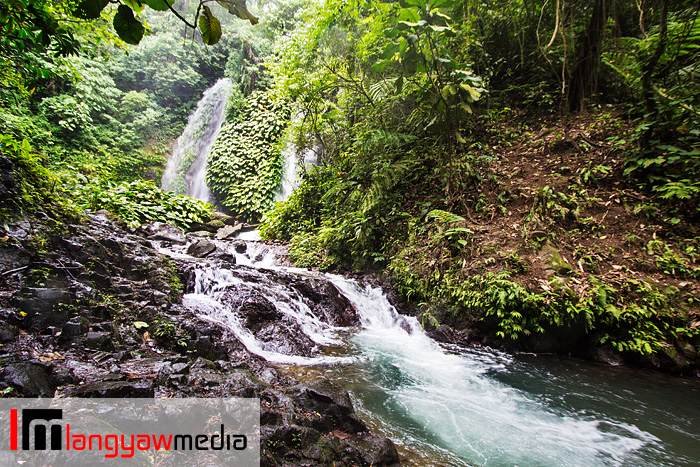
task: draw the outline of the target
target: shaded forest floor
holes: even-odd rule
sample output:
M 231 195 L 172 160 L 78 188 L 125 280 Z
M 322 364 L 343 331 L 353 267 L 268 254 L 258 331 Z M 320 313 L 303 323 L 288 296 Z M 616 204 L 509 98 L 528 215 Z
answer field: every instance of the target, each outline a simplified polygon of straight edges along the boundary
M 577 354 L 611 364 L 626 362 L 683 374 L 700 374 L 698 355 L 700 344 L 700 233 L 691 213 L 683 213 L 654 193 L 642 189 L 625 171 L 627 157 L 635 149 L 629 141 L 633 125 L 613 110 L 557 119 L 545 119 L 514 127 L 512 120 L 505 119 L 490 128 L 486 146 L 480 148 L 484 178 L 478 189 L 470 193 L 472 210 L 460 221 L 415 235 L 410 245 L 398 254 L 434 291 L 428 311 L 438 322 L 469 331 L 470 340 L 513 349 Z M 394 260 L 393 271 L 400 290 L 410 292 L 417 276 L 402 273 Z M 451 229 L 467 229 L 458 237 Z M 462 247 L 453 243 L 457 237 Z

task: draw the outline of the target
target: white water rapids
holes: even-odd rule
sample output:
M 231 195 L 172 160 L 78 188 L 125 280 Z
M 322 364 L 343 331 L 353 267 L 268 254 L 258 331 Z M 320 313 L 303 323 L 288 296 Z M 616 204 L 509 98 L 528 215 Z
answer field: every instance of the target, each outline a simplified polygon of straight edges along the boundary
M 550 378 L 563 385 L 566 378 L 536 373 L 532 366 L 524 365 L 513 356 L 485 348 L 465 350 L 439 344 L 427 336 L 415 318 L 400 315 L 378 287 L 365 286 L 341 276 L 276 266 L 274 251 L 260 242 L 249 242 L 246 254 L 236 253 L 237 261 L 252 279 L 246 280 L 228 270 L 204 266 L 197 270 L 195 292 L 184 297 L 184 304 L 203 317 L 227 326 L 251 352 L 277 364 L 309 367 L 345 386 L 351 394 L 359 411 L 373 428 L 392 438 L 407 451 L 419 451 L 421 460 L 415 465 L 558 467 L 567 466 L 693 466 L 700 454 L 676 452 L 662 440 L 670 422 L 656 428 L 644 423 L 646 429 L 639 428 L 639 420 L 624 413 L 609 413 L 616 408 L 598 395 L 586 393 L 588 385 L 605 385 L 605 380 L 591 381 L 585 370 L 563 389 L 567 394 L 551 394 L 546 387 L 535 390 L 510 383 L 509 378 L 517 378 L 537 384 L 540 378 Z M 310 357 L 277 352 L 246 329 L 235 305 L 221 299 L 231 285 L 243 296 L 252 290 L 265 296 L 288 319 L 292 319 L 317 346 L 318 354 Z M 282 283 L 272 285 L 261 279 L 275 271 L 330 281 L 358 310 L 361 326 L 350 329 L 330 326 L 313 313 L 296 290 Z M 620 390 L 631 393 L 625 397 L 626 404 L 634 404 L 637 396 L 625 381 Z M 696 442 L 700 436 L 696 433 L 682 443 Z M 560 402 L 567 397 L 580 399 L 575 403 Z

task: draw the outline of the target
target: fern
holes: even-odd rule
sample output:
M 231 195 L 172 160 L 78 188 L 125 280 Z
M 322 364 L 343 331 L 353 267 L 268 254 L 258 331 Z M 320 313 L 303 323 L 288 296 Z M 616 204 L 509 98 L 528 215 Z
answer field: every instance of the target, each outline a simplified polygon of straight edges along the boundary
M 369 87 L 369 95 L 374 102 L 378 102 L 386 99 L 389 95 L 393 93 L 396 88 L 396 82 L 397 78 L 389 78 L 377 82 L 373 84 Z
M 465 221 L 465 218 L 461 216 L 453 214 L 449 212 L 437 209 L 427 212 L 426 218 L 427 220 L 432 219 L 436 219 L 444 223 L 450 223 L 461 222 Z
M 400 160 L 391 164 L 385 165 L 381 170 L 375 171 L 371 185 L 363 200 L 361 207 L 361 212 L 365 214 L 380 203 L 386 196 L 391 189 L 395 186 L 403 174 L 408 170 L 410 165 L 408 161 Z
M 417 137 L 413 135 L 395 132 L 390 132 L 382 130 L 371 130 L 363 135 L 363 140 L 362 149 L 367 152 L 374 148 L 398 148 L 405 144 L 415 141 Z

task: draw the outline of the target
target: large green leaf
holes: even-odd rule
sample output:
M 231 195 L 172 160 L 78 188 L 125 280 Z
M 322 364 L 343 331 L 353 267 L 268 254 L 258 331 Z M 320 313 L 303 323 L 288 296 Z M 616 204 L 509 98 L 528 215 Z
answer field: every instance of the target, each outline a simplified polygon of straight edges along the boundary
M 101 12 L 106 6 L 109 2 L 108 0 L 83 0 L 78 3 L 73 15 L 79 18 L 88 19 L 95 19 L 101 16 Z
M 132 9 L 125 5 L 119 5 L 118 9 L 113 21 L 113 25 L 119 37 L 127 43 L 135 45 L 139 43 L 144 34 L 144 27 L 134 16 Z
M 216 2 L 226 8 L 227 8 L 230 14 L 237 16 L 242 19 L 246 19 L 250 21 L 254 25 L 258 24 L 258 19 L 248 11 L 245 0 L 220 0 Z
M 158 11 L 165 11 L 169 9 L 169 5 L 172 5 L 173 0 L 140 0 L 151 8 Z
M 134 12 L 138 13 L 142 12 L 145 6 L 145 5 L 136 0 L 122 0 L 123 3 L 131 8 Z
M 199 18 L 199 28 L 202 34 L 203 39 L 207 45 L 212 45 L 217 43 L 221 37 L 222 34 L 220 22 L 211 12 L 210 8 L 204 5 L 202 14 Z

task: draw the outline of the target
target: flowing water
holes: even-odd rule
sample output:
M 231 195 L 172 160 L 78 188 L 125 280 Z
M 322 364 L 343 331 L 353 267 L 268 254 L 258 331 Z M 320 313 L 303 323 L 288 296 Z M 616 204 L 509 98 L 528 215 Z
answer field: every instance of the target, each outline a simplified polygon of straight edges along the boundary
M 347 388 L 361 416 L 372 429 L 393 439 L 404 457 L 404 465 L 429 466 L 505 466 L 536 467 L 648 466 L 687 467 L 700 465 L 700 383 L 648 372 L 600 366 L 563 358 L 527 355 L 511 355 L 486 348 L 463 349 L 439 344 L 426 335 L 415 318 L 402 316 L 393 308 L 381 290 L 340 276 L 277 266 L 274 249 L 258 241 L 257 232 L 247 233 L 246 251 L 242 254 L 231 243 L 217 242 L 218 248 L 236 256 L 236 266 L 226 269 L 203 260 L 197 265 L 192 290 L 182 301 L 201 317 L 227 326 L 250 351 L 300 377 L 327 377 Z M 355 307 L 360 324 L 352 327 L 336 327 L 323 318 L 315 304 L 296 284 L 303 281 L 331 285 Z M 296 185 L 297 165 L 292 146 L 284 152 L 286 169 L 279 200 L 287 196 Z M 263 330 L 246 328 L 250 303 L 275 316 Z
M 275 201 L 282 201 L 289 197 L 298 184 L 300 175 L 299 171 L 300 167 L 297 155 L 297 146 L 291 142 L 287 142 L 282 152 L 283 164 L 283 171 L 280 183 L 280 187 L 275 196 Z M 317 156 L 318 148 L 305 150 L 301 155 L 301 168 L 307 169 L 312 166 L 317 164 Z
M 298 376 L 329 377 L 349 390 L 358 411 L 372 429 L 394 439 L 409 465 L 432 466 L 700 466 L 700 386 L 697 382 L 646 372 L 600 366 L 563 358 L 507 354 L 486 348 L 463 349 L 439 344 L 426 336 L 416 319 L 398 314 L 379 288 L 364 286 L 341 276 L 275 266 L 275 251 L 261 243 L 251 241 L 245 254 L 235 253 L 240 266 L 233 270 L 203 267 L 197 270 L 195 289 L 183 302 L 204 317 L 229 327 L 250 351 Z M 297 323 L 288 333 L 303 333 L 315 344 L 312 355 L 293 355 L 284 347 L 261 341 L 245 327 L 240 311 L 247 296 L 260 293 L 271 301 L 288 322 Z M 326 323 L 308 307 L 308 301 L 289 284 L 291 277 L 328 281 L 358 309 L 361 326 L 340 329 Z
M 162 180 L 162 189 L 166 191 L 172 191 L 178 194 L 185 194 L 194 198 L 207 202 L 213 201 L 213 196 L 205 181 L 208 155 L 224 120 L 226 103 L 232 88 L 232 82 L 227 78 L 222 78 L 213 86 L 205 91 L 194 112 L 188 119 L 188 123 L 179 139 L 172 155 L 169 159 Z

